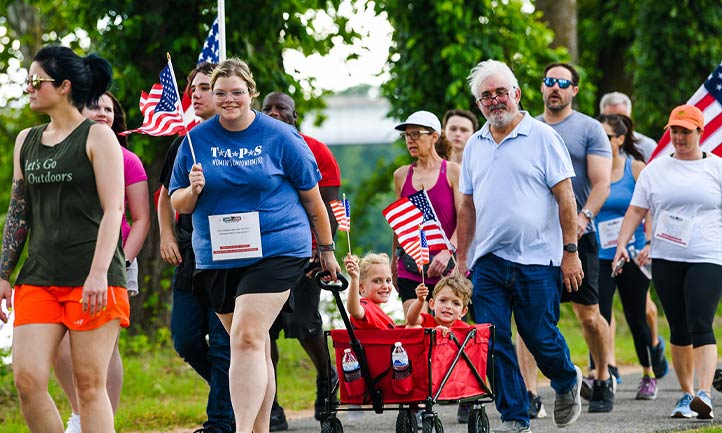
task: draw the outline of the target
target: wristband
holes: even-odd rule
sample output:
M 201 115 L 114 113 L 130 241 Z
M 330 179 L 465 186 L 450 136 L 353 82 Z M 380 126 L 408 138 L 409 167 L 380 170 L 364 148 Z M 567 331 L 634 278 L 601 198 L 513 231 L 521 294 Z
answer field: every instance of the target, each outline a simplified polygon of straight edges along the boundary
M 646 240 L 645 245 L 646 246 L 652 245 L 651 244 L 651 240 Z
M 131 266 L 132 262 L 128 260 L 125 261 L 126 266 L 126 270 L 127 269 Z
M 332 243 L 327 245 L 317 244 L 318 251 L 321 252 L 331 252 L 335 251 L 335 244 L 333 241 Z

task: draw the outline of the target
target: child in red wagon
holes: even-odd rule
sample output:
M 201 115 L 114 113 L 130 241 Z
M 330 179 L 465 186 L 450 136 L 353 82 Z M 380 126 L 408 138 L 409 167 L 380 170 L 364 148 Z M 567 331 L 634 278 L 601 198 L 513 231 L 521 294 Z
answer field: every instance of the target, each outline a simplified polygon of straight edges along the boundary
M 351 278 L 347 302 L 347 309 L 350 316 L 350 321 L 355 329 L 394 329 L 395 325 L 393 319 L 386 314 L 379 306 L 389 301 L 390 296 L 395 290 L 393 283 L 389 257 L 385 254 L 368 253 L 360 260 L 356 256 L 348 254 L 344 261 L 347 272 Z
M 429 292 L 428 288 L 422 283 L 417 286 L 416 291 L 417 298 L 407 311 L 407 327 L 435 328 L 441 332 L 443 336 L 447 335 L 450 329 L 454 327 L 471 327 L 460 319 L 466 314 L 471 297 L 472 290 L 470 281 L 460 275 L 454 274 L 443 278 L 435 285 L 432 297 L 429 301 L 429 308 L 434 312 L 434 316 L 421 312 Z

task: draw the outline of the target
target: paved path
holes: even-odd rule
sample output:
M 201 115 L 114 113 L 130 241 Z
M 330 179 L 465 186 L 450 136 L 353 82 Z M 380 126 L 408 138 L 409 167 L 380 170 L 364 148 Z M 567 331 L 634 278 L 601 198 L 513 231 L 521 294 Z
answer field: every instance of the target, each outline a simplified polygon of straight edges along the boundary
M 708 421 L 693 419 L 673 419 L 668 416 L 681 393 L 674 373 L 670 368 L 670 372 L 660 383 L 658 398 L 654 401 L 638 401 L 634 399 L 641 373 L 634 373 L 623 376 L 623 382 L 618 388 L 613 412 L 606 414 L 591 414 L 587 412 L 588 406 L 583 400 L 582 414 L 575 424 L 563 429 L 556 428 L 550 417 L 539 420 L 532 420 L 531 428 L 534 433 L 542 433 L 551 432 L 564 433 L 656 432 L 683 431 L 713 424 L 722 424 L 722 419 Z M 378 432 L 395 432 L 396 411 L 388 411 L 378 415 L 371 411 L 363 412 L 362 418 L 353 422 L 348 419 L 349 413 L 339 413 L 339 418 L 342 422 L 345 433 L 361 432 L 365 433 Z M 467 433 L 467 425 L 456 423 L 456 406 L 444 406 L 435 406 L 441 417 L 445 433 Z M 320 432 L 319 423 L 312 418 L 302 418 L 289 421 L 290 432 Z M 545 387 L 539 390 L 550 416 L 553 408 L 554 391 L 550 388 Z M 500 423 L 500 417 L 491 403 L 487 408 L 492 429 Z M 718 400 L 722 401 L 718 392 L 713 391 Z M 722 411 L 717 415 L 722 418 Z

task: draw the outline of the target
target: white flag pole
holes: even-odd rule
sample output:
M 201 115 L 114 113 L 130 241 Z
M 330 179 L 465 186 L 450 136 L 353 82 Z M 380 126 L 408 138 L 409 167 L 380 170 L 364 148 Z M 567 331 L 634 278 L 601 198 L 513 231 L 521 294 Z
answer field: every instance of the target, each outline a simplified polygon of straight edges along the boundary
M 172 64 L 171 57 L 169 53 L 167 53 L 168 66 L 170 70 L 177 99 L 179 106 L 181 100 Z M 196 159 L 192 142 L 187 125 L 187 122 L 184 116 L 183 116 L 180 108 L 178 108 L 179 113 L 180 113 L 183 120 L 183 124 L 186 132 L 186 136 L 188 140 L 190 147 L 193 163 L 196 164 Z
M 220 63 L 226 60 L 226 42 L 225 19 L 225 4 L 224 0 L 218 0 L 218 8 L 219 30 L 219 63 Z

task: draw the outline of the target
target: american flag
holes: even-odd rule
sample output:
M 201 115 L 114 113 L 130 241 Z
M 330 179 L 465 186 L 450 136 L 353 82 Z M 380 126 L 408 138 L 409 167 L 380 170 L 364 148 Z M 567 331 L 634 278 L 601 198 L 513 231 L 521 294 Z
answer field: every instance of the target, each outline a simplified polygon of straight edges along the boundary
M 700 144 L 702 150 L 710 152 L 722 157 L 722 63 L 720 63 L 688 101 L 687 104 L 696 106 L 703 112 L 705 120 L 705 125 Z M 670 133 L 667 129 L 659 142 L 650 159 L 652 159 L 659 155 L 666 155 L 672 153 L 674 150 L 670 140 Z
M 417 262 L 417 266 L 419 267 L 420 273 L 423 269 L 423 265 L 428 264 L 430 260 L 428 243 L 426 238 L 424 229 L 419 225 L 420 249 L 420 256 Z
M 150 94 L 142 91 L 139 105 L 144 118 L 143 122 L 140 128 L 122 132 L 121 134 L 125 135 L 136 132 L 154 136 L 160 136 L 175 135 L 185 131 L 184 121 L 180 111 L 180 105 L 178 99 L 178 94 L 173 76 L 170 67 L 170 63 L 163 68 L 160 74 L 160 84 L 154 84 L 151 89 Z
M 208 36 L 198 57 L 197 65 L 204 62 L 215 63 L 219 63 L 220 44 L 219 27 L 218 17 L 216 17 L 209 31 Z M 186 121 L 187 129 L 191 129 L 203 120 L 196 116 L 192 104 L 192 96 L 190 92 L 191 83 L 188 83 L 182 97 L 182 104 L 183 116 Z
M 399 244 L 410 256 L 414 257 L 420 253 L 419 225 L 423 226 L 430 251 L 447 250 L 451 248 L 425 190 L 421 190 L 407 197 L 403 197 L 389 205 L 382 213 L 397 236 Z
M 348 200 L 344 197 L 343 201 L 338 200 L 334 200 L 329 203 L 338 224 L 338 230 L 343 231 L 350 232 L 350 206 Z

